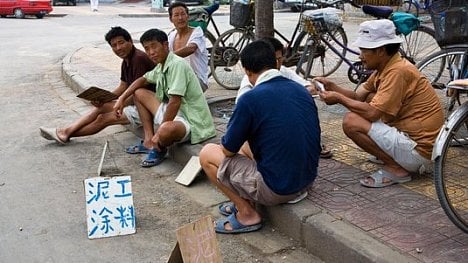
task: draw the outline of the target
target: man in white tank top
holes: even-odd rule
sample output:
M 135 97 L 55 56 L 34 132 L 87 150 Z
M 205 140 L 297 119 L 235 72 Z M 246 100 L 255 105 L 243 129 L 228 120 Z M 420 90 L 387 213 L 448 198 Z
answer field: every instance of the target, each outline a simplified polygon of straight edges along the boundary
M 174 2 L 168 9 L 170 21 L 172 22 L 175 28 L 168 35 L 169 49 L 179 56 L 185 58 L 195 72 L 204 92 L 207 88 L 208 78 L 208 53 L 206 46 L 204 34 L 203 30 L 199 27 L 194 28 L 189 26 L 188 23 L 189 16 L 187 7 L 184 3 L 178 2 Z

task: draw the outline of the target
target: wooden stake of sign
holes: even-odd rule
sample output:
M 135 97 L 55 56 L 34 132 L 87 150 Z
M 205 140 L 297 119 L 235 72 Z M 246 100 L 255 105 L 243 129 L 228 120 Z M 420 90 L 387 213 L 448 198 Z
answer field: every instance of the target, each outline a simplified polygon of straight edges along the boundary
M 190 224 L 188 224 L 178 229 L 176 233 L 177 239 L 177 243 L 169 259 L 168 263 L 182 263 L 180 262 L 189 263 L 222 263 L 222 259 L 214 228 L 213 220 L 211 216 L 206 216 Z
M 201 170 L 201 166 L 200 164 L 199 157 L 197 156 L 192 156 L 190 160 L 188 162 L 175 180 L 176 182 L 186 186 L 190 185 Z
M 108 143 L 107 139 L 104 145 L 101 157 L 98 168 L 97 172 L 97 176 L 100 176 L 102 171 L 103 163 L 107 152 L 109 141 Z

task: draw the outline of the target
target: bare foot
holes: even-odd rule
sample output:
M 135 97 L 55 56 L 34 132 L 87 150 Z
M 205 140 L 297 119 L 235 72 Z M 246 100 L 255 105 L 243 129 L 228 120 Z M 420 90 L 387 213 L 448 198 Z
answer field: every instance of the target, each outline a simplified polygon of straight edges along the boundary
M 253 216 L 250 217 L 242 216 L 239 212 L 234 215 L 239 223 L 245 226 L 249 226 L 258 224 L 262 222 L 260 215 L 257 213 Z M 224 229 L 229 231 L 233 229 L 230 223 L 228 222 L 224 225 Z
M 68 136 L 65 132 L 65 129 L 59 128 L 57 128 L 56 132 L 57 136 L 60 140 L 64 142 L 68 142 L 69 141 L 69 137 Z

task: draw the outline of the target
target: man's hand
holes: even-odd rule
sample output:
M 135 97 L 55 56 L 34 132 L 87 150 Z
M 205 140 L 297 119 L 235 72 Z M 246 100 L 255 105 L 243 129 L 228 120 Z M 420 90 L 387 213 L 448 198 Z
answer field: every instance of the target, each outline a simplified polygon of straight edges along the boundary
M 342 96 L 342 95 L 336 92 L 332 91 L 324 91 L 319 93 L 320 98 L 328 105 L 333 105 L 339 103 L 340 103 L 340 96 Z
M 124 104 L 124 101 L 121 95 L 116 102 L 113 108 L 114 112 L 115 112 L 117 117 L 120 118 L 122 116 Z
M 317 81 L 323 84 L 325 89 L 325 90 L 330 91 L 336 91 L 338 86 L 333 82 L 324 77 L 317 77 L 313 79 L 313 80 Z M 320 92 L 317 87 L 315 88 Z
M 306 89 L 312 97 L 316 97 L 318 96 L 318 92 L 315 87 L 315 86 L 311 84 L 312 85 L 306 85 L 305 87 Z

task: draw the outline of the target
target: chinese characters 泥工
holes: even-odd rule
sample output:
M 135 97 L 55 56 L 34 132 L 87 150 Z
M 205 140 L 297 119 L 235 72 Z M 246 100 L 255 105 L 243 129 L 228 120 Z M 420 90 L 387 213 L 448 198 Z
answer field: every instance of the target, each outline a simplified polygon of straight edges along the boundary
M 131 188 L 131 181 L 130 176 L 122 176 L 118 177 L 108 178 L 102 177 L 90 178 L 85 180 L 86 205 L 87 210 L 88 238 L 92 239 L 95 238 L 115 236 L 135 233 L 135 212 L 133 204 L 133 196 Z

